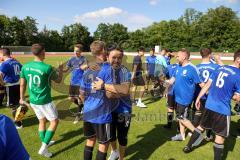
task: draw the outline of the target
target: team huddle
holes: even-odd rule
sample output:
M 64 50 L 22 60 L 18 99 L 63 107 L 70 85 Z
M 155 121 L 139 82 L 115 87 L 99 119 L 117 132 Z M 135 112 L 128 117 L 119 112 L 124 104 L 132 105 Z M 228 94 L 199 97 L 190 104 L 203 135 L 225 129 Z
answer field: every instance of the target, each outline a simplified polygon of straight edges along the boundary
M 150 80 L 153 84 L 150 92 L 153 96 L 158 89 L 160 97 L 167 96 L 167 123 L 163 128 L 172 129 L 174 117 L 174 112 L 176 113 L 177 131 L 177 135 L 171 138 L 172 141 L 184 141 L 186 136 L 185 134 L 187 130 L 191 137 L 187 145 L 183 149 L 184 153 L 189 153 L 201 143 L 204 138 L 203 134 L 206 129 L 206 140 L 211 140 L 215 135 L 214 144 L 214 160 L 221 160 L 223 156 L 225 138 L 229 136 L 231 109 L 231 104 L 232 100 L 240 102 L 240 49 L 234 53 L 234 60 L 232 65 L 224 65 L 218 56 L 213 57 L 211 49 L 206 48 L 199 50 L 202 57 L 202 62 L 195 66 L 190 62 L 190 53 L 187 49 L 182 49 L 175 54 L 167 49 L 163 49 L 160 55 L 155 55 L 154 49 L 150 49 L 150 56 L 146 57 L 146 78 L 142 61 L 144 55 L 145 49 L 141 47 L 138 51 L 138 55 L 134 57 L 132 67 L 132 73 L 123 63 L 124 52 L 120 47 L 113 45 L 107 48 L 104 42 L 100 41 L 95 41 L 90 45 L 91 55 L 91 61 L 82 55 L 83 47 L 80 43 L 73 46 L 75 55 L 68 60 L 66 67 L 61 64 L 56 68 L 44 63 L 45 55 L 45 47 L 41 44 L 33 44 L 31 50 L 34 57 L 34 61 L 26 63 L 22 66 L 16 59 L 12 58 L 8 48 L 1 48 L 0 55 L 3 60 L 0 69 L 0 80 L 1 86 L 6 88 L 7 96 L 7 104 L 12 110 L 15 125 L 17 129 L 21 129 L 24 125 L 22 122 L 22 116 L 18 115 L 26 112 L 28 107 L 25 96 L 26 89 L 28 90 L 30 105 L 39 120 L 39 126 L 38 130 L 40 139 L 42 144 L 38 152 L 40 155 L 51 158 L 52 154 L 48 149 L 54 142 L 52 139 L 58 126 L 58 114 L 57 109 L 52 101 L 51 90 L 51 80 L 59 84 L 62 80 L 63 74 L 71 69 L 71 77 L 69 91 L 69 100 L 77 105 L 77 113 L 74 114 L 75 118 L 73 123 L 77 124 L 82 118 L 83 122 L 83 133 L 86 138 L 86 142 L 84 150 L 84 160 L 91 160 L 93 155 L 94 146 L 98 143 L 98 148 L 96 156 L 96 160 L 106 160 L 109 146 L 111 146 L 111 152 L 107 160 L 123 160 L 127 149 L 128 137 L 128 132 L 131 125 L 132 105 L 134 104 L 142 109 L 147 107 L 142 100 L 145 93 L 149 93 Z M 21 149 L 15 156 L 20 160 L 30 159 L 30 157 L 25 149 Z M 178 63 L 172 64 L 170 63 L 172 57 L 176 57 Z M 139 98 L 136 100 L 136 91 L 139 86 Z M 8 159 L 7 154 L 2 158 L 0 155 L 0 159 Z M 17 145 L 23 147 L 19 139 Z M 193 110 L 192 115 L 189 114 L 189 110 Z M 48 120 L 51 125 L 46 126 Z M 12 126 L 11 130 L 15 130 Z

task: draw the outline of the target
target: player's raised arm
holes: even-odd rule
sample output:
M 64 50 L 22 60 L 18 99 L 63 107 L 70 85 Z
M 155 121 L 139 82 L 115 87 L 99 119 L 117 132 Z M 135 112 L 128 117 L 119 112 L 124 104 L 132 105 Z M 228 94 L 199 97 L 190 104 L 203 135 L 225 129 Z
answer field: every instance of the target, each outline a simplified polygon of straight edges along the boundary
M 59 64 L 58 70 L 58 74 L 57 76 L 56 71 L 53 71 L 53 74 L 51 76 L 51 80 L 52 80 L 57 83 L 60 83 L 62 81 L 63 73 L 63 64 Z

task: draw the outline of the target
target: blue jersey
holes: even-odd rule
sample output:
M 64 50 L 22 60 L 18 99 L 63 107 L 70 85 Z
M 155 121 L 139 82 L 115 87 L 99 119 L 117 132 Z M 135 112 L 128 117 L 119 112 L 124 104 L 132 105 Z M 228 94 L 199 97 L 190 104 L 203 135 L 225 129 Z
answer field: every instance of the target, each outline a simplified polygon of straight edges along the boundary
M 12 58 L 11 58 L 7 60 L 2 63 L 0 67 L 0 71 L 3 75 L 3 79 L 5 83 L 15 83 L 19 81 L 20 75 L 21 70 L 22 66 L 18 61 Z
M 150 75 L 154 75 L 155 70 L 155 66 L 156 56 L 154 55 L 152 56 L 150 56 L 146 57 L 146 62 L 149 76 Z
M 174 76 L 178 66 L 178 64 L 171 64 L 173 65 L 168 65 L 166 75 L 168 79 L 172 78 Z M 168 91 L 168 95 L 173 95 L 174 93 L 174 85 L 173 83 L 170 87 L 169 85 Z
M 78 57 L 74 56 L 75 57 L 71 57 L 69 61 L 67 63 L 67 67 L 72 69 L 71 75 L 71 79 L 70 83 L 71 85 L 80 86 L 81 81 L 82 77 L 84 71 L 80 69 L 80 66 L 86 62 L 86 58 L 83 56 Z
M 92 88 L 92 83 L 97 80 L 96 77 L 98 77 L 102 79 L 107 84 L 106 80 L 102 74 L 106 71 L 102 71 L 105 67 L 103 66 L 107 64 L 98 64 L 101 66 L 101 70 L 98 70 L 94 71 L 89 69 L 84 72 L 80 87 L 81 89 L 82 94 L 83 93 L 85 98 L 84 102 L 83 119 L 83 120 L 88 122 L 100 124 L 109 123 L 113 120 L 111 115 L 112 109 L 111 107 L 115 105 L 114 102 L 107 98 L 106 95 L 105 90 L 97 90 L 97 91 Z
M 166 61 L 167 65 L 170 65 L 170 57 L 168 56 L 164 56 L 164 57 Z
M 220 65 L 213 63 L 210 62 L 206 63 L 201 63 L 196 66 L 199 72 L 200 78 L 205 84 L 208 80 L 210 76 L 219 66 Z M 200 86 L 198 84 L 196 87 L 196 91 L 195 93 L 196 97 L 197 97 L 201 90 Z M 207 95 L 206 94 L 200 99 L 207 99 Z
M 186 106 L 190 105 L 192 102 L 194 95 L 195 90 L 195 86 L 201 82 L 197 68 L 192 64 L 190 63 L 185 66 L 179 66 L 176 71 L 175 74 L 175 83 L 174 87 L 175 101 L 179 104 Z
M 227 66 L 222 66 L 217 69 L 209 78 L 212 82 L 211 87 L 210 86 L 208 97 L 206 103 L 206 108 L 218 113 L 229 116 L 231 115 L 231 100 L 234 94 L 235 93 L 236 93 L 240 94 L 240 69 L 235 67 L 226 65 Z
M 106 65 L 105 65 L 102 70 L 101 73 L 98 73 L 102 76 L 101 78 L 105 79 L 105 83 L 108 84 L 120 84 L 128 82 L 130 83 L 131 79 L 131 74 L 129 70 L 126 67 L 122 66 L 119 69 L 115 70 L 112 68 L 110 64 Z M 113 112 L 120 113 L 131 113 L 131 106 L 132 106 L 131 102 L 130 95 L 129 96 L 125 96 L 120 98 L 117 104 L 118 104 L 117 106 L 112 108 L 113 110 Z M 115 101 L 114 103 L 116 103 Z
M 16 129 L 11 119 L 5 116 L 0 114 L 0 160 L 29 160 L 29 155 L 23 145 Z

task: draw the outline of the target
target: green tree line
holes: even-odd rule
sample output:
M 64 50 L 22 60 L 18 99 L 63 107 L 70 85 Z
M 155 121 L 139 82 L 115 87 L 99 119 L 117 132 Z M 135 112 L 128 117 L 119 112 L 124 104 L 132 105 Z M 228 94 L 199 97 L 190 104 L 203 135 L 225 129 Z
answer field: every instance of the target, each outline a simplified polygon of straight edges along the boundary
M 4 15 L 0 15 L 0 45 L 19 46 L 29 46 L 36 42 L 44 43 L 47 51 L 70 51 L 75 43 L 83 43 L 85 51 L 89 51 L 89 46 L 93 40 L 103 40 L 109 45 L 114 43 L 120 46 L 127 51 L 136 51 L 141 46 L 148 48 L 159 45 L 163 48 L 169 48 L 173 50 L 177 50 L 181 48 L 187 48 L 191 51 L 197 51 L 203 47 L 209 47 L 216 51 L 224 51 L 222 50 L 234 51 L 240 48 L 240 16 L 230 8 L 222 6 L 215 9 L 210 9 L 205 13 L 200 12 L 192 8 L 186 9 L 182 16 L 176 20 L 155 22 L 151 25 L 145 28 L 139 29 L 135 31 L 128 31 L 127 27 L 119 23 L 111 24 L 100 23 L 92 36 L 87 27 L 79 23 L 63 26 L 62 31 L 50 30 L 45 27 L 40 32 L 37 27 L 37 20 L 28 16 L 23 19 L 22 20 L 16 17 L 8 17 Z

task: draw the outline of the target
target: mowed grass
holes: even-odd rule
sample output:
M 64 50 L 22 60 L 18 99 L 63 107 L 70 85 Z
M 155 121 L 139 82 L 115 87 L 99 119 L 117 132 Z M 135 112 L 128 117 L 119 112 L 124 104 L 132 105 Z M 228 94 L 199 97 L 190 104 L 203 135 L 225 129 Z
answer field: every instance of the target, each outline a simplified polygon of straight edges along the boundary
M 213 143 L 209 142 L 207 143 L 203 143 L 201 147 L 188 154 L 183 154 L 182 149 L 187 143 L 189 138 L 183 142 L 173 142 L 169 139 L 177 133 L 175 127 L 171 130 L 164 129 L 163 126 L 166 122 L 166 99 L 154 99 L 150 96 L 146 96 L 144 102 L 149 107 L 145 109 L 141 109 L 133 105 L 133 111 L 134 117 L 132 118 L 131 127 L 129 133 L 129 138 L 128 147 L 126 155 L 126 159 L 131 160 L 209 160 L 213 159 Z M 65 74 L 64 81 L 60 84 L 53 84 L 52 96 L 59 112 L 60 121 L 59 126 L 53 139 L 57 142 L 48 149 L 55 155 L 51 158 L 54 160 L 82 160 L 85 142 L 85 139 L 83 135 L 83 125 L 82 121 L 79 123 L 74 125 L 72 122 L 74 118 L 71 113 L 76 108 L 67 100 L 69 80 L 69 74 Z M 33 160 L 41 160 L 46 159 L 37 154 L 39 148 L 41 144 L 38 134 L 38 121 L 33 111 L 31 109 L 27 114 L 23 122 L 24 128 L 19 131 L 22 141 Z M 226 151 L 225 156 L 227 160 L 235 160 L 239 159 L 239 155 L 240 141 L 231 136 L 226 140 L 225 151 Z M 66 62 L 69 58 L 69 56 L 60 56 L 56 57 L 47 57 L 46 62 L 56 67 L 59 61 Z M 231 133 L 235 135 L 238 124 L 239 117 L 235 116 L 232 116 L 231 129 Z M 4 107 L 0 107 L 0 113 L 11 117 L 11 109 Z M 132 57 L 125 57 L 124 64 L 131 68 Z M 32 60 L 32 58 L 21 57 L 17 57 L 18 60 L 24 64 L 28 61 Z M 192 62 L 196 64 L 200 62 L 198 59 Z M 96 149 L 95 147 L 93 160 L 95 159 Z

